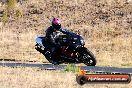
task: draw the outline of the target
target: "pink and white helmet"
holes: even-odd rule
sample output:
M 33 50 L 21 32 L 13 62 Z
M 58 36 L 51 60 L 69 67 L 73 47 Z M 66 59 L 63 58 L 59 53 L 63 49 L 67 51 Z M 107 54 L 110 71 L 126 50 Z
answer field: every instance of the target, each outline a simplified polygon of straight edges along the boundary
M 54 29 L 59 30 L 61 27 L 61 22 L 59 18 L 53 18 L 52 23 L 53 28 L 56 28 Z

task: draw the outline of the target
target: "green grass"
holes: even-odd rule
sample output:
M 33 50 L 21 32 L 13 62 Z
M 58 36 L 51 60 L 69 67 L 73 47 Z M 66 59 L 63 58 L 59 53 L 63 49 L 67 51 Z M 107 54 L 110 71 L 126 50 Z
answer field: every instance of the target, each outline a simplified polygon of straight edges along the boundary
M 132 67 L 132 63 L 127 63 L 125 64 L 126 63 L 120 65 L 123 66 Z
M 6 22 L 8 22 L 8 14 L 6 10 L 5 10 L 2 17 L 2 21 L 5 25 Z
M 17 5 L 17 0 L 8 0 L 8 1 L 5 8 L 4 9 L 3 20 L 2 18 L 3 23 L 6 23 L 9 19 L 7 18 L 11 17 L 15 18 L 19 18 L 23 16 L 23 13 L 20 7 L 18 6 Z
M 13 9 L 16 7 L 17 1 L 15 0 L 8 0 L 7 5 L 8 10 Z
M 19 9 L 17 10 L 16 11 L 16 17 L 22 17 L 22 15 L 23 15 L 21 10 Z
M 79 72 L 79 68 L 76 67 L 75 64 L 67 64 L 69 65 L 65 66 L 64 70 L 65 69 L 64 71 L 67 72 Z

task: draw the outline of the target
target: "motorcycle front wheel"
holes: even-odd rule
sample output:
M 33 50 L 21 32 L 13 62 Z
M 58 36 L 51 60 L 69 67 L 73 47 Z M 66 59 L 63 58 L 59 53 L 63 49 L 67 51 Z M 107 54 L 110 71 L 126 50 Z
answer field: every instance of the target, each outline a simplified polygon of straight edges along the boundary
M 95 66 L 97 61 L 96 60 L 96 59 L 93 53 L 86 48 L 84 48 L 82 49 L 80 55 L 81 53 L 80 57 L 82 62 L 83 63 L 88 66 Z

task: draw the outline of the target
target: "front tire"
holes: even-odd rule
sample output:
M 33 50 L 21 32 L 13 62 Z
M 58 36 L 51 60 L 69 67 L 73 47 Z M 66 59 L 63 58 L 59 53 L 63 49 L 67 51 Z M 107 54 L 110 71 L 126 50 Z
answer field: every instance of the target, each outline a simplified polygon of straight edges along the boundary
M 80 57 L 82 62 L 86 65 L 89 66 L 95 66 L 97 61 L 96 60 L 96 59 L 93 53 L 86 48 L 84 48 L 82 49 L 80 55 L 81 53 L 81 57 Z

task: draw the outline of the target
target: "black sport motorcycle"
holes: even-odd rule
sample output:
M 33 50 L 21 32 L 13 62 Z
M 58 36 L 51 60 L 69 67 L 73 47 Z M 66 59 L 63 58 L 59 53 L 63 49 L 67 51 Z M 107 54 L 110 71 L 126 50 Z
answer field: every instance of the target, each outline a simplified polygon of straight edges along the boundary
M 90 51 L 85 47 L 84 48 L 85 43 L 84 38 L 83 40 L 82 36 L 72 32 L 70 32 L 67 34 L 59 35 L 56 39 L 56 44 L 57 42 L 60 46 L 59 51 L 57 51 L 57 58 L 55 57 L 58 62 L 57 64 L 68 63 L 83 63 L 88 66 L 95 66 L 96 64 L 96 59 L 93 53 Z M 49 47 L 47 43 L 48 41 L 45 40 L 47 39 L 43 36 L 40 36 L 36 38 L 36 42 L 35 49 L 44 55 L 47 60 L 51 63 L 53 64 L 55 63 L 52 63 L 54 59 L 50 57 L 53 57 L 51 56 L 52 54 L 52 47 Z

